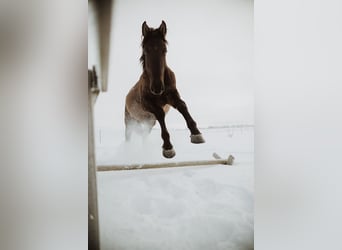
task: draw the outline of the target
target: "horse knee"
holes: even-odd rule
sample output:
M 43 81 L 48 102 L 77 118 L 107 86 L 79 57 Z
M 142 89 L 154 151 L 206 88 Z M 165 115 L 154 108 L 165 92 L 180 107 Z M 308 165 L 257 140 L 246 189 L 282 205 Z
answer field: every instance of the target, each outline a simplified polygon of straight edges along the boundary
M 186 112 L 187 111 L 187 107 L 186 103 L 182 100 L 178 100 L 180 101 L 176 102 L 176 104 L 174 105 L 177 110 L 182 113 L 182 112 Z

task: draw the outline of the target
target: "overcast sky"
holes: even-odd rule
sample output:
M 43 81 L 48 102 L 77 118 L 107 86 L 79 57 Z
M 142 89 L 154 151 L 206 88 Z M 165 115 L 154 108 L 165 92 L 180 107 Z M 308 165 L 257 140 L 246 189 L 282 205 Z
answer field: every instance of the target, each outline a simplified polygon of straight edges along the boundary
M 166 23 L 168 30 L 167 34 L 168 46 L 167 62 L 169 66 L 176 74 L 177 86 L 191 113 L 199 126 L 220 125 L 242 123 L 254 124 L 253 67 L 253 0 L 188 1 L 130 0 L 115 0 L 114 4 L 112 25 L 108 91 L 100 94 L 95 107 L 95 124 L 97 128 L 105 127 L 124 128 L 124 103 L 125 97 L 130 88 L 136 83 L 142 71 L 139 61 L 141 54 L 141 26 L 145 19 L 150 27 L 158 27 L 163 19 Z M 184 119 L 172 108 L 167 117 L 168 127 L 186 127 Z M 90 50 L 89 55 L 89 64 L 92 64 L 92 54 Z M 89 41 L 89 50 L 93 48 L 92 41 Z

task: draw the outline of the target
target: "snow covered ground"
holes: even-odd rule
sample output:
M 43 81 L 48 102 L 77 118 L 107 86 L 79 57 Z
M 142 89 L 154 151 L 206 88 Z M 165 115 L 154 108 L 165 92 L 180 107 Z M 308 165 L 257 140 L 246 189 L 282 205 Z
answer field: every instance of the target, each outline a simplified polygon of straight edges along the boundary
M 170 129 L 171 140 L 176 151 L 175 158 L 168 160 L 163 158 L 161 154 L 161 145 L 160 130 L 155 128 L 146 140 L 136 136 L 132 143 L 124 143 L 123 130 L 97 129 L 96 136 L 97 164 L 138 163 L 213 159 L 212 153 L 216 152 L 222 157 L 226 157 L 230 154 L 234 155 L 235 161 L 233 166 L 225 166 L 221 165 L 165 169 L 157 169 L 126 171 L 98 172 L 98 189 L 101 247 L 103 249 L 123 250 L 142 249 L 206 250 L 223 249 L 242 250 L 253 249 L 253 193 L 254 179 L 253 175 L 254 139 L 254 128 L 250 126 L 229 126 L 231 127 L 200 129 L 206 140 L 205 144 L 196 145 L 190 143 L 189 131 L 181 129 Z

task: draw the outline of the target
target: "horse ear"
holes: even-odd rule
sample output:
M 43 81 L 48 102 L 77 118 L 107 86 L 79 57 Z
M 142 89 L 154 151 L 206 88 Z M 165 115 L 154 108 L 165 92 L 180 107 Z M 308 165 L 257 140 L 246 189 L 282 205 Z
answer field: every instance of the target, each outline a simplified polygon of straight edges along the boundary
M 142 25 L 142 35 L 145 36 L 146 36 L 147 32 L 151 31 L 150 30 L 149 26 L 145 23 L 147 22 L 145 20 Z
M 159 28 L 159 29 L 163 36 L 165 36 L 167 32 L 166 22 L 165 24 L 164 20 L 162 20 L 162 22 Z

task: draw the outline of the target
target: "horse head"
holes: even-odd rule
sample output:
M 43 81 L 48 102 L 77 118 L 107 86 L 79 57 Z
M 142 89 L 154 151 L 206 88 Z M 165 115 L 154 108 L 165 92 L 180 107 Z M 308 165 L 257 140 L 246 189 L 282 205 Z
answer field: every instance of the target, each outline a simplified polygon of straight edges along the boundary
M 143 68 L 147 75 L 149 80 L 149 88 L 150 92 L 154 95 L 162 95 L 165 90 L 164 76 L 166 67 L 166 62 L 167 42 L 165 38 L 167 30 L 166 24 L 163 20 L 161 24 L 158 29 L 151 28 L 147 25 L 145 21 L 142 25 L 142 34 L 143 38 L 142 45 L 143 52 L 140 61 L 142 62 Z

